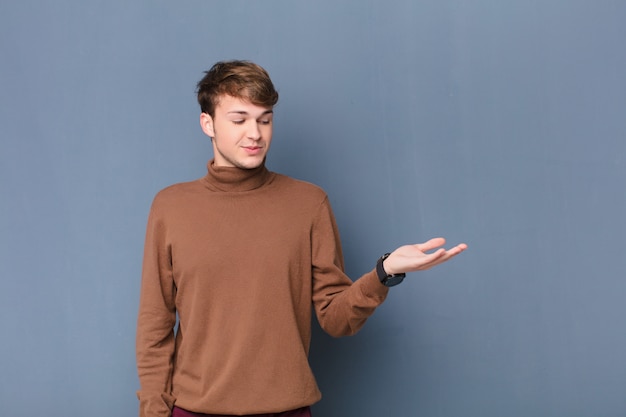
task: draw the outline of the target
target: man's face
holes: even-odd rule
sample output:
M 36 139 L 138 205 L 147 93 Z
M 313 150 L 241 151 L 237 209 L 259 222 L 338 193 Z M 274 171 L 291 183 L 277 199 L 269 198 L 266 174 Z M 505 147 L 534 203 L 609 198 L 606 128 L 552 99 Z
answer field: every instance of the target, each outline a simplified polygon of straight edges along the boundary
M 262 164 L 268 152 L 272 137 L 272 127 L 273 115 L 272 108 L 261 107 L 240 99 L 225 95 L 220 98 L 215 110 L 214 118 L 205 113 L 201 114 L 200 121 L 204 133 L 211 137 L 214 153 L 214 162 L 216 166 L 236 167 L 246 169 L 254 169 Z

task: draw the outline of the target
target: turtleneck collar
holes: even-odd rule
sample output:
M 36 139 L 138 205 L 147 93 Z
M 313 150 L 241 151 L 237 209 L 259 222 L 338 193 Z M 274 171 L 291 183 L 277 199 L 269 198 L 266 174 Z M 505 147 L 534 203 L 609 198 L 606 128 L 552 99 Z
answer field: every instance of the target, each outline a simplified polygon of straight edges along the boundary
M 250 169 L 243 169 L 235 167 L 230 167 L 216 166 L 213 159 L 207 165 L 208 173 L 203 179 L 208 188 L 214 191 L 233 192 L 241 192 L 253 190 L 259 188 L 270 180 L 272 176 L 270 171 L 265 167 L 265 163 L 256 168 Z

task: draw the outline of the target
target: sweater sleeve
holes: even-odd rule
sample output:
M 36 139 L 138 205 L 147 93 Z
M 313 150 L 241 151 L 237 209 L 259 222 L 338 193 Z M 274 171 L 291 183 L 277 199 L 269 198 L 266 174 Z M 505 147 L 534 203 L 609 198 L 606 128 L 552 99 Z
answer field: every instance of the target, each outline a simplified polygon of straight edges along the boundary
M 171 381 L 173 366 L 173 356 L 175 343 L 174 330 L 176 319 L 175 297 L 176 291 L 173 278 L 171 252 L 167 240 L 167 231 L 158 209 L 156 198 L 149 214 L 145 244 L 136 339 L 136 356 L 140 388 L 137 394 L 139 401 L 139 417 L 170 417 L 174 401 L 171 391 Z
M 344 272 L 344 263 L 338 228 L 327 197 L 321 206 L 313 226 L 312 237 L 313 304 L 321 327 L 330 335 L 337 337 L 355 334 L 364 324 L 367 319 L 385 299 L 389 289 L 380 282 L 374 269 L 364 275 L 354 282 L 349 279 Z

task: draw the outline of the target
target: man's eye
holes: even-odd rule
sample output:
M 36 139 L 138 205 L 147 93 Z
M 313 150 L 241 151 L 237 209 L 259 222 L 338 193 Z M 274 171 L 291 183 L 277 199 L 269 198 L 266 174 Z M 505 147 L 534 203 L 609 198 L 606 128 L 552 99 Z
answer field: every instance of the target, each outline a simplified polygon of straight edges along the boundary
M 260 120 L 260 122 L 259 120 L 260 124 L 265 125 L 269 125 L 271 122 L 271 120 Z
M 244 122 L 244 120 L 233 120 L 232 122 L 237 125 L 242 125 Z

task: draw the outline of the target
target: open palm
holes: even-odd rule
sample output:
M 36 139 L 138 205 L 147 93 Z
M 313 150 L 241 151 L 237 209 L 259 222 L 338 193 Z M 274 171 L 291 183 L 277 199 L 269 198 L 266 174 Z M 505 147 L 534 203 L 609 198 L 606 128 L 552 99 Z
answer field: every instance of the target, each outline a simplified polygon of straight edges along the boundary
M 426 270 L 445 262 L 467 249 L 467 245 L 462 243 L 448 250 L 442 247 L 446 242 L 444 238 L 440 237 L 431 239 L 424 243 L 405 245 L 398 248 L 388 256 L 383 265 L 387 274 L 394 274 Z

